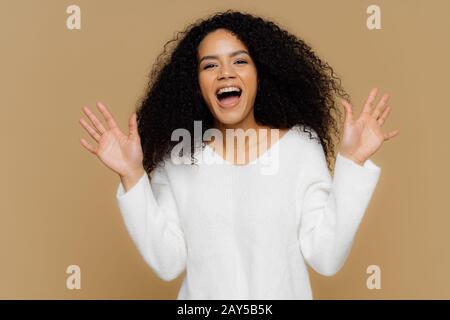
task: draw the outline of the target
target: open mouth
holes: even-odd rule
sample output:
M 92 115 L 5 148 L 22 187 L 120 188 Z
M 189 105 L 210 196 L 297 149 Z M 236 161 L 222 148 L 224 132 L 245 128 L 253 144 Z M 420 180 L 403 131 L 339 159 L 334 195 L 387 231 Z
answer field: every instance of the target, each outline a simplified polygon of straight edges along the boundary
M 231 107 L 235 106 L 239 102 L 242 91 L 240 88 L 236 87 L 226 87 L 220 89 L 216 92 L 216 96 L 219 103 L 222 107 Z

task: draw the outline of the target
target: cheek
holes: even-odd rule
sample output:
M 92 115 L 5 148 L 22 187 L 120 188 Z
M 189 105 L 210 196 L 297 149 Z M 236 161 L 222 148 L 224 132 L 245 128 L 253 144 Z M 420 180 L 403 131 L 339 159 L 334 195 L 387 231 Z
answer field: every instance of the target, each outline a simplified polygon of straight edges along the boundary
M 203 96 L 205 101 L 210 93 L 209 91 L 211 90 L 212 84 L 210 79 L 211 78 L 204 74 L 199 74 L 198 78 L 199 84 L 200 89 Z
M 244 79 L 246 86 L 248 90 L 251 90 L 251 93 L 255 94 L 256 93 L 257 85 L 257 75 L 256 70 L 252 69 L 248 69 L 243 75 L 242 73 L 242 79 Z

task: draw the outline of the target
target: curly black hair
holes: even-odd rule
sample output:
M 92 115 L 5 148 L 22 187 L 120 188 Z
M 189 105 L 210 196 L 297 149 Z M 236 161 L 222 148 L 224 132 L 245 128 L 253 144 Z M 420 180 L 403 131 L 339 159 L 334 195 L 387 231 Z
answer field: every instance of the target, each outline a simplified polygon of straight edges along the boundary
M 170 140 L 173 130 L 183 128 L 188 130 L 194 138 L 194 121 L 202 121 L 202 134 L 208 129 L 213 127 L 214 119 L 201 94 L 198 79 L 198 63 L 197 50 L 200 43 L 207 34 L 220 28 L 227 29 L 246 45 L 257 69 L 259 85 L 254 104 L 254 115 L 256 123 L 280 129 L 284 129 L 299 125 L 312 136 L 308 128 L 313 129 L 317 134 L 326 156 L 328 167 L 331 171 L 331 159 L 335 156 L 333 136 L 339 138 L 340 108 L 335 106 L 334 93 L 350 102 L 350 98 L 341 85 L 341 81 L 335 74 L 332 68 L 318 57 L 307 43 L 271 21 L 246 13 L 231 10 L 227 10 L 196 21 L 177 34 L 165 44 L 163 50 L 158 56 L 149 76 L 148 88 L 145 95 L 140 101 L 136 111 L 139 133 L 144 156 L 143 163 L 144 168 L 148 174 L 171 153 L 172 147 L 180 142 Z M 198 142 L 194 140 L 191 144 L 191 159 Z M 338 116 L 339 124 L 334 117 L 332 111 Z

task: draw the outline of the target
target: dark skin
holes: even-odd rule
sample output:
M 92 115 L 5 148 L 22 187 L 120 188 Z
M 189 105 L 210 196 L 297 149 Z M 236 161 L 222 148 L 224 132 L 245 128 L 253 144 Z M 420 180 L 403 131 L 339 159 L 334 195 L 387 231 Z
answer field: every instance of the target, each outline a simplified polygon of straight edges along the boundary
M 258 125 L 253 115 L 253 104 L 257 88 L 257 72 L 250 56 L 244 52 L 231 57 L 230 53 L 238 51 L 246 51 L 245 45 L 227 31 L 219 29 L 205 37 L 199 47 L 198 55 L 200 60 L 205 56 L 215 56 L 215 58 L 203 59 L 198 70 L 198 78 L 203 96 L 215 118 L 215 126 L 224 133 L 226 129 L 254 129 L 258 132 L 262 129 L 268 129 L 266 137 L 253 143 L 246 143 L 244 150 L 237 150 L 237 143 L 234 154 L 240 159 L 259 145 L 257 157 L 277 141 L 270 141 L 271 131 L 279 129 Z M 143 156 L 140 139 L 137 128 L 136 113 L 132 114 L 128 122 L 129 134 L 124 134 L 117 125 L 115 118 L 105 105 L 98 101 L 97 106 L 106 123 L 106 127 L 100 122 L 92 111 L 86 106 L 81 109 L 92 123 L 86 122 L 82 117 L 79 121 L 82 126 L 99 145 L 93 146 L 84 139 L 80 140 L 81 145 L 88 151 L 96 156 L 109 168 L 118 174 L 126 191 L 133 187 L 145 172 L 142 164 Z M 361 165 L 379 149 L 384 141 L 391 139 L 399 134 L 399 129 L 384 133 L 382 127 L 391 109 L 387 104 L 390 94 L 384 94 L 379 102 L 375 106 L 375 100 L 379 90 L 373 87 L 359 117 L 354 120 L 352 104 L 341 99 L 345 112 L 344 130 L 342 142 L 339 151 L 343 156 Z M 240 102 L 234 107 L 225 109 L 219 106 L 215 98 L 216 89 L 223 83 L 239 85 L 243 90 Z M 288 130 L 279 130 L 278 139 L 282 137 Z M 207 63 L 215 66 L 203 69 Z M 224 143 L 223 150 L 227 149 Z M 226 153 L 222 157 L 227 158 Z M 247 163 L 255 159 L 249 159 Z M 246 59 L 246 63 L 241 62 Z M 212 147 L 216 148 L 212 142 Z
M 199 65 L 198 70 L 199 85 L 204 99 L 215 118 L 215 127 L 219 129 L 225 138 L 225 129 L 254 129 L 256 133 L 256 139 L 245 140 L 245 150 L 238 150 L 238 144 L 231 141 L 234 157 L 227 156 L 227 142 L 224 138 L 221 146 L 210 143 L 211 147 L 224 158 L 235 165 L 240 164 L 244 165 L 254 160 L 251 156 L 252 150 L 257 149 L 255 153 L 257 157 L 269 148 L 277 140 L 286 134 L 288 129 L 279 130 L 258 124 L 255 120 L 253 109 L 257 88 L 257 69 L 251 57 L 248 53 L 248 48 L 235 36 L 225 29 L 218 29 L 205 37 L 199 45 L 198 54 Z M 221 107 L 216 98 L 217 88 L 225 85 L 230 86 L 236 85 L 240 87 L 242 91 L 239 103 L 235 106 L 230 108 Z M 248 157 L 248 161 L 238 161 Z M 276 139 L 271 141 L 272 134 Z
M 230 59 L 228 56 L 230 52 L 247 51 L 246 46 L 228 31 L 223 29 L 219 29 L 204 38 L 199 47 L 200 66 L 199 71 L 199 80 L 203 95 L 216 119 L 216 125 L 224 133 L 226 128 L 241 128 L 245 130 L 251 128 L 258 130 L 264 128 L 269 130 L 269 127 L 260 126 L 256 122 L 253 115 L 253 104 L 256 93 L 257 71 L 249 55 L 241 53 L 242 59 L 247 61 L 242 65 L 232 63 L 238 58 Z M 386 92 L 375 107 L 374 103 L 379 89 L 373 87 L 358 119 L 353 119 L 353 106 L 345 100 L 341 99 L 342 104 L 345 109 L 345 116 L 343 137 L 339 152 L 342 155 L 361 165 L 379 149 L 384 141 L 391 139 L 399 134 L 399 130 L 393 130 L 387 133 L 382 132 L 382 127 L 391 109 L 387 104 L 390 96 Z M 226 109 L 219 107 L 213 98 L 215 94 L 216 83 L 231 80 L 230 83 L 244 83 L 244 99 L 237 106 L 230 109 Z M 201 60 L 205 56 L 215 56 L 218 58 Z M 212 63 L 212 68 L 202 69 L 207 63 Z M 288 130 L 281 130 L 280 137 L 285 134 Z M 235 149 L 235 154 L 239 151 Z

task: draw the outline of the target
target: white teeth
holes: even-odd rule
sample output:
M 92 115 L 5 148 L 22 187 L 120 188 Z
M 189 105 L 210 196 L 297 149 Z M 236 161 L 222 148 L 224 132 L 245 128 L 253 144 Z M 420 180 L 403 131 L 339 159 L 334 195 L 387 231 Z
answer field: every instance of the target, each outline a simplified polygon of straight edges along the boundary
M 226 88 L 222 88 L 216 93 L 219 94 L 220 94 L 224 92 L 229 92 L 236 91 L 240 92 L 241 90 L 239 88 L 235 87 L 224 87 Z

